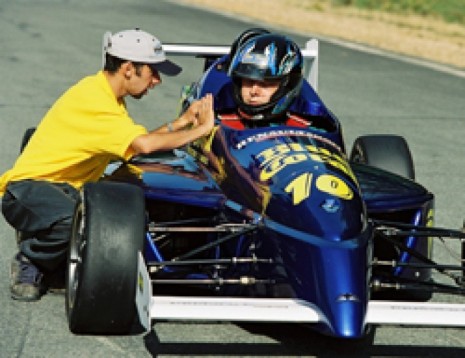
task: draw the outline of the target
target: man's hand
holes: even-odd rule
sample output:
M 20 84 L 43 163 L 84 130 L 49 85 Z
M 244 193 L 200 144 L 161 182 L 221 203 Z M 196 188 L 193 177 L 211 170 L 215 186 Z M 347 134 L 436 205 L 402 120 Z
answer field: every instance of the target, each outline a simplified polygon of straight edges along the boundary
M 172 122 L 170 126 L 165 125 L 147 134 L 138 136 L 131 144 L 132 155 L 143 153 L 150 153 L 159 150 L 167 150 L 180 147 L 199 138 L 209 134 L 214 126 L 214 120 L 213 97 L 211 93 L 207 95 L 191 104 L 190 106 L 179 118 Z
M 212 129 L 214 125 L 213 95 L 212 94 L 208 94 L 199 101 L 198 111 L 196 117 L 197 125 L 206 127 L 204 134 L 208 134 Z
M 200 126 L 202 127 L 204 135 L 210 132 L 214 125 L 213 94 L 207 94 L 202 98 L 193 102 L 188 108 L 175 122 L 175 127 L 177 130 L 182 129 L 194 128 Z
M 214 123 L 213 101 L 213 97 L 211 94 L 207 94 L 202 98 L 191 103 L 191 104 L 188 108 L 181 116 L 177 121 L 177 128 L 184 128 L 188 126 L 195 127 L 204 123 L 208 128 L 209 126 L 208 132 L 214 126 L 210 122 Z

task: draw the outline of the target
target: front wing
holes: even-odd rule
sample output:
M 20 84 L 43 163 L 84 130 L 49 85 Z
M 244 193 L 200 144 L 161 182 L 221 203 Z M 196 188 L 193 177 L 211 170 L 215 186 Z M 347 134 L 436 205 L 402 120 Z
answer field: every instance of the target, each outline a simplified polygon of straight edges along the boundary
M 315 305 L 299 299 L 287 299 L 207 297 L 152 296 L 152 288 L 150 278 L 142 254 L 140 254 L 138 268 L 138 285 L 136 293 L 136 303 L 140 321 L 146 330 L 151 330 L 151 320 L 233 321 L 254 322 L 318 323 L 327 321 L 323 314 Z M 446 303 L 387 301 L 369 301 L 365 324 L 380 325 L 442 326 L 447 327 L 465 327 L 465 305 Z

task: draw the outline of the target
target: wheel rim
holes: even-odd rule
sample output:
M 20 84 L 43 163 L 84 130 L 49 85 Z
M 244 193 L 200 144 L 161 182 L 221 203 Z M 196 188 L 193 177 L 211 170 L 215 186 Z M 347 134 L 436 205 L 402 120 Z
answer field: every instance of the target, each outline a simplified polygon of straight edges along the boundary
M 76 295 L 78 288 L 83 254 L 86 244 L 84 232 L 85 227 L 84 220 L 83 206 L 81 203 L 77 209 L 71 235 L 68 267 L 67 290 L 68 307 L 71 311 L 74 306 Z

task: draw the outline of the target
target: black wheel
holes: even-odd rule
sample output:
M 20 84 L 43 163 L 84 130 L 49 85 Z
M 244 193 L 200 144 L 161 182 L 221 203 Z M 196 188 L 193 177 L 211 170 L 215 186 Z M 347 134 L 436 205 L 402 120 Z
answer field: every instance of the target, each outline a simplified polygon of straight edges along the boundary
M 33 127 L 32 128 L 28 128 L 25 132 L 22 139 L 20 147 L 20 153 L 22 153 L 27 144 L 37 128 Z
M 354 142 L 350 156 L 351 162 L 361 163 L 382 169 L 413 180 L 415 179 L 414 165 L 411 153 L 407 143 L 403 137 L 395 135 L 367 135 L 358 137 Z
M 360 163 L 388 171 L 408 179 L 415 180 L 415 174 L 412 156 L 408 145 L 406 141 L 403 137 L 396 135 L 368 135 L 358 137 L 354 142 L 350 156 L 350 162 Z M 432 297 L 432 293 L 427 291 L 409 290 L 399 292 L 377 292 L 373 294 L 374 299 L 399 300 L 427 301 Z M 393 250 L 390 244 L 384 244 L 384 242 L 377 241 L 375 245 L 375 256 L 379 255 L 387 260 L 393 259 L 388 253 Z M 392 255 L 396 255 L 395 251 Z
M 82 199 L 76 208 L 69 249 L 66 291 L 66 308 L 70 330 L 74 333 L 91 334 L 123 334 L 129 332 L 136 316 L 135 298 L 137 275 L 138 252 L 143 250 L 145 230 L 145 203 L 142 189 L 130 184 L 110 182 L 87 183 L 82 190 Z

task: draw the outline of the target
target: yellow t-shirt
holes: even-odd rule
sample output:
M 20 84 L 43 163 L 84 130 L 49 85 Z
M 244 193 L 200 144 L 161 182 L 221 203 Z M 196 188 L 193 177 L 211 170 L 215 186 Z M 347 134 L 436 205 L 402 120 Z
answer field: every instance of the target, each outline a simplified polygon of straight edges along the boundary
M 95 75 L 84 78 L 62 95 L 46 114 L 23 152 L 18 158 L 13 168 L 3 174 L 0 178 L 0 196 L 3 195 L 7 182 L 27 179 L 44 180 L 52 182 L 66 182 L 78 189 L 85 183 L 91 181 L 97 181 L 101 176 L 110 160 L 119 158 L 128 159 L 132 156 L 130 144 L 138 136 L 147 133 L 146 127 L 135 124 L 128 114 L 124 101 L 118 102 L 104 74 L 101 70 Z

